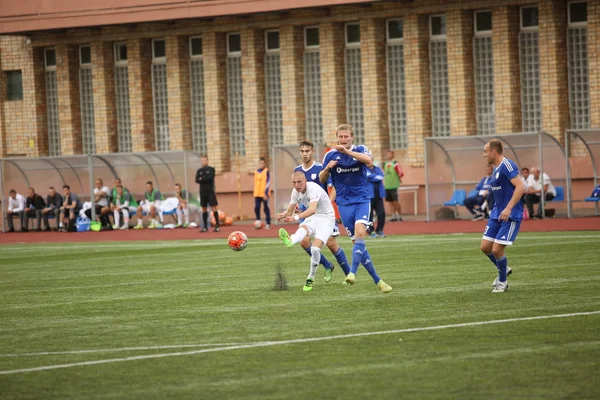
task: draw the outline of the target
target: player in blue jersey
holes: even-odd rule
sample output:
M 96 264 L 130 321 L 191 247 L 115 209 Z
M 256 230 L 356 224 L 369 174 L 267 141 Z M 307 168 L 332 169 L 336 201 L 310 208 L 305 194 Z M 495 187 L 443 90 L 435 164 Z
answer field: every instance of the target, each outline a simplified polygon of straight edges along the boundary
M 300 142 L 300 152 L 303 163 L 295 168 L 294 172 L 300 171 L 304 173 L 307 181 L 316 183 L 322 186 L 327 194 L 327 186 L 322 184 L 319 179 L 319 175 L 323 168 L 322 164 L 314 161 L 314 146 L 312 142 L 306 139 Z M 350 267 L 343 249 L 337 243 L 335 236 L 339 236 L 339 231 L 335 223 L 334 232 L 326 243 L 328 247 L 336 259 L 346 276 L 350 271 Z M 325 283 L 329 283 L 332 278 L 331 274 L 333 270 L 333 264 L 329 261 L 321 254 L 320 263 L 325 267 Z M 305 237 L 300 244 L 310 257 L 311 254 L 311 241 L 309 237 Z M 301 207 L 299 211 L 304 211 Z
M 366 248 L 365 239 L 369 223 L 371 196 L 366 174 L 368 166 L 372 164 L 372 157 L 365 145 L 353 146 L 354 133 L 351 125 L 344 124 L 337 127 L 336 134 L 338 144 L 325 155 L 323 163 L 324 167 L 320 174 L 320 180 L 322 184 L 326 183 L 330 176 L 336 192 L 336 200 L 341 218 L 348 235 L 354 241 L 351 271 L 344 280 L 349 284 L 354 284 L 356 274 L 359 264 L 363 265 L 367 270 L 380 290 L 384 293 L 390 292 L 392 288 L 379 278 L 372 263 L 370 255 Z
M 519 173 L 519 169 L 515 163 L 503 156 L 503 145 L 499 140 L 493 139 L 485 145 L 483 155 L 487 162 L 495 168 L 490 179 L 491 191 L 495 202 L 482 238 L 481 249 L 498 269 L 498 275 L 492 284 L 494 293 L 505 292 L 508 288 L 507 278 L 511 273 L 505 253 L 505 247 L 512 244 L 518 234 L 523 214 L 523 204 L 522 197 L 525 187 Z

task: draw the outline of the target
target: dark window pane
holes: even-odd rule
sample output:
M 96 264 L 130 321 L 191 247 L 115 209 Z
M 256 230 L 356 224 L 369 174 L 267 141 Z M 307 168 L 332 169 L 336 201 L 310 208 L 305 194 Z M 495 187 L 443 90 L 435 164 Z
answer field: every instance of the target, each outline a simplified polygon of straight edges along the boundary
M 306 46 L 319 46 L 320 43 L 319 38 L 319 28 L 315 27 L 313 28 L 307 28 L 306 31 Z
M 6 71 L 6 78 L 7 86 L 6 90 L 7 94 L 7 100 L 12 101 L 23 100 L 22 74 L 21 70 L 17 70 L 15 71 Z
M 569 5 L 570 9 L 570 23 L 587 22 L 587 3 L 573 3 Z
M 195 56 L 199 56 L 203 54 L 202 42 L 202 38 L 192 38 L 191 41 L 191 55 Z
M 127 59 L 127 47 L 125 44 L 122 44 L 118 45 L 118 60 L 121 61 L 126 61 Z
M 431 18 L 431 35 L 434 36 L 442 35 L 446 35 L 446 16 L 444 15 L 442 16 L 435 16 Z
M 490 12 L 479 12 L 477 13 L 476 14 L 476 31 L 478 32 L 487 31 L 491 31 L 492 29 L 492 13 Z
M 538 8 L 536 7 L 526 7 L 528 8 L 523 8 L 521 9 L 522 21 L 522 26 L 523 28 L 532 27 L 537 27 L 539 23 L 538 16 Z
M 346 35 L 347 43 L 360 43 L 360 25 L 356 24 L 351 24 L 353 25 L 347 25 L 346 28 Z
M 48 67 L 52 66 L 56 66 L 56 54 L 55 49 L 47 49 L 45 50 L 46 62 L 46 66 Z
M 277 31 L 273 31 L 271 32 L 267 32 L 267 49 L 270 50 L 276 50 L 280 48 L 279 37 L 279 32 Z
M 388 21 L 388 39 L 402 39 L 403 37 L 403 22 L 399 20 L 394 20 L 392 21 Z
M 228 47 L 229 45 L 228 51 L 231 52 L 240 52 L 241 50 L 241 38 L 240 34 L 232 34 L 228 36 Z
M 166 45 L 165 40 L 154 40 L 153 43 L 153 48 L 154 52 L 153 57 L 156 58 L 161 58 L 166 56 Z
M 91 47 L 87 46 L 83 46 L 85 47 L 80 47 L 80 54 L 81 58 L 80 60 L 81 64 L 90 64 L 91 62 Z

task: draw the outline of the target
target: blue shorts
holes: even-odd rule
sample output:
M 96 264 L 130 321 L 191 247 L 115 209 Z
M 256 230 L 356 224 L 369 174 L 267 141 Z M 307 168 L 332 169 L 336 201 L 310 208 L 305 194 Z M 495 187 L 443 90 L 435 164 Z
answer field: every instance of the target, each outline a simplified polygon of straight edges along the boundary
M 483 239 L 486 240 L 504 245 L 512 245 L 519 231 L 521 223 L 521 219 L 517 221 L 513 220 L 503 221 L 495 219 L 489 219 L 483 235 Z
M 353 239 L 355 234 L 354 229 L 356 223 L 361 223 L 368 227 L 372 224 L 369 219 L 371 210 L 371 205 L 369 201 L 364 203 L 359 203 L 347 205 L 338 205 L 339 213 L 343 224 L 349 237 Z

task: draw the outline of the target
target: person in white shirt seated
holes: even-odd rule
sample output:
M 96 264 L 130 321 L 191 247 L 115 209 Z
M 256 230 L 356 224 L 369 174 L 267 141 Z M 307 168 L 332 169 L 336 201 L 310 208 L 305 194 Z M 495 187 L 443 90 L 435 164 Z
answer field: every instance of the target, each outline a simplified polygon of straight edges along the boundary
M 7 213 L 7 221 L 9 229 L 8 232 L 15 232 L 13 222 L 13 218 L 17 217 L 20 219 L 21 229 L 22 232 L 27 232 L 26 228 L 24 224 L 24 211 L 26 203 L 26 197 L 22 195 L 17 193 L 13 188 L 9 192 L 8 206 Z
M 546 202 L 553 200 L 556 196 L 556 190 L 549 177 L 546 173 L 542 173 L 538 167 L 531 167 L 531 173 L 528 178 L 525 198 L 525 202 L 530 216 L 535 219 L 542 219 L 541 203 L 538 207 L 537 215 L 533 213 L 533 205 L 540 203 L 542 188 L 542 184 Z
M 101 222 L 103 230 L 111 227 L 108 217 L 110 210 L 110 201 L 111 191 L 108 187 L 104 185 L 102 179 L 95 179 L 94 197 L 94 201 L 95 213 L 97 219 Z M 85 211 L 86 216 L 90 219 L 92 214 L 90 209 Z

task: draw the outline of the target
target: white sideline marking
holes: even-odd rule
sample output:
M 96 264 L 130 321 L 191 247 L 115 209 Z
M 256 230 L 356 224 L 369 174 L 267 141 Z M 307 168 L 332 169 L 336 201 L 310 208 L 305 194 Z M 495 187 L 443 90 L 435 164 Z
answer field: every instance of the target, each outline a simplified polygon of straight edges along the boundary
M 94 353 L 113 352 L 138 351 L 143 350 L 156 350 L 163 349 L 186 348 L 208 347 L 215 346 L 227 346 L 240 345 L 240 343 L 215 343 L 213 344 L 198 344 L 176 345 L 153 346 L 145 347 L 113 348 L 115 349 L 98 349 L 80 350 L 62 351 L 48 352 L 26 353 L 0 354 L 0 358 L 5 357 L 17 357 L 34 356 L 55 355 L 78 354 Z
M 94 365 L 169 357 L 193 355 L 206 353 L 244 349 L 311 342 L 369 336 L 390 334 L 449 329 L 455 328 L 496 324 L 513 322 L 560 318 L 600 314 L 600 311 L 585 312 L 539 316 L 483 321 L 423 327 L 392 330 L 339 335 L 276 341 L 270 341 L 213 348 L 182 352 L 144 355 L 119 358 L 89 361 L 65 364 L 60 364 L 38 367 L 21 369 L 0 371 L 0 375 L 4 375 L 69 368 L 80 366 Z

